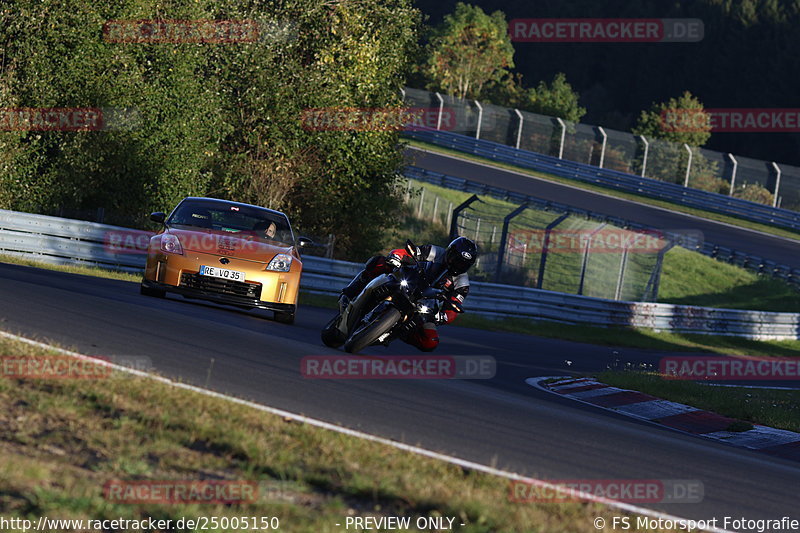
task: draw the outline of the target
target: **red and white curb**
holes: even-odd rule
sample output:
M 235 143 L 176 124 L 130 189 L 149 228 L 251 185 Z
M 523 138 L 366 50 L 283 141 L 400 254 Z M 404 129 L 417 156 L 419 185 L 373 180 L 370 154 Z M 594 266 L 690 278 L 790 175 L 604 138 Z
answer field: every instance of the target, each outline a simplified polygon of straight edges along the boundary
M 729 426 L 737 420 L 686 405 L 661 399 L 642 393 L 610 386 L 589 378 L 575 378 L 562 376 L 530 378 L 525 382 L 536 388 L 617 413 L 665 426 L 685 433 L 712 439 L 732 445 L 757 451 L 790 460 L 800 461 L 800 433 L 777 429 L 760 425 L 754 425 L 753 429 L 740 432 L 726 431 Z

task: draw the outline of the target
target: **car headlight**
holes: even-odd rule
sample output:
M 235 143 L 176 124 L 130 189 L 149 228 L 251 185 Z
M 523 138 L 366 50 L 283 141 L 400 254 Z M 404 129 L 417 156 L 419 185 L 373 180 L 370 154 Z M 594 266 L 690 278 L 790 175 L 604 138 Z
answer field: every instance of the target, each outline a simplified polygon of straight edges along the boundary
M 178 238 L 174 235 L 166 233 L 161 236 L 160 244 L 160 248 L 162 252 L 173 254 L 183 255 L 182 247 Z
M 292 263 L 292 256 L 285 254 L 278 254 L 272 259 L 266 268 L 266 270 L 274 271 L 285 272 L 289 271 Z

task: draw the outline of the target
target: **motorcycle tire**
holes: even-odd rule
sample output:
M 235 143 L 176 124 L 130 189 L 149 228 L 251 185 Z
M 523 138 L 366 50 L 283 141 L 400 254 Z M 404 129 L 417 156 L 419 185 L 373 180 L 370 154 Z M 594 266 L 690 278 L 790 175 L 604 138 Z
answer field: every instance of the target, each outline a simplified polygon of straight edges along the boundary
M 390 305 L 380 314 L 375 317 L 367 324 L 357 329 L 347 340 L 344 345 L 345 351 L 349 353 L 357 353 L 374 343 L 382 335 L 390 330 L 397 322 L 400 318 L 402 313 L 394 307 Z
M 327 346 L 333 348 L 338 348 L 344 343 L 346 339 L 338 329 L 338 324 L 341 315 L 337 315 L 333 317 L 323 329 L 321 333 L 321 341 Z

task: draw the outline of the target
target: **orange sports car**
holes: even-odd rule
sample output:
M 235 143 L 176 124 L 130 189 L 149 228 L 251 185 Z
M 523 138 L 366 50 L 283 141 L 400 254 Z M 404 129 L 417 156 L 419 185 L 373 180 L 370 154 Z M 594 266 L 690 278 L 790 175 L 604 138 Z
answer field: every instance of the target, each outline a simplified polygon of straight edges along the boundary
M 299 248 L 312 242 L 303 236 L 295 240 L 287 215 L 280 212 L 252 205 L 210 198 L 188 197 L 181 201 L 169 216 L 161 212 L 152 213 L 149 218 L 164 227 L 150 239 L 145 270 L 140 290 L 142 295 L 164 297 L 168 291 L 190 297 L 251 309 L 256 308 L 274 311 L 275 320 L 291 324 L 295 317 L 302 266 Z

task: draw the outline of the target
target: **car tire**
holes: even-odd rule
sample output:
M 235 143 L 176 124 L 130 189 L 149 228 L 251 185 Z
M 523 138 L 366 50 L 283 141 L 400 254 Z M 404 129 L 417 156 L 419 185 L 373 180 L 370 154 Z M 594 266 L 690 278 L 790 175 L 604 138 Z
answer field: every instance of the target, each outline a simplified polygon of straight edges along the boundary
M 167 292 L 161 289 L 157 289 L 146 287 L 143 283 L 140 287 L 140 294 L 146 296 L 154 297 L 159 298 L 164 298 Z
M 295 312 L 284 312 L 274 311 L 274 318 L 277 322 L 290 325 L 294 323 L 295 319 Z

